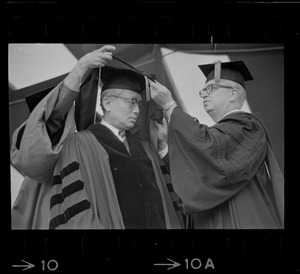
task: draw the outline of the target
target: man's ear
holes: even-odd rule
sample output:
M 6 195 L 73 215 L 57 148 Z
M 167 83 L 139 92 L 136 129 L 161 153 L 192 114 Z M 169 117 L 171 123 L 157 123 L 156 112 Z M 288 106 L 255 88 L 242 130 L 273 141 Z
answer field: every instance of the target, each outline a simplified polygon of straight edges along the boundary
M 106 111 L 110 111 L 111 109 L 111 99 L 108 97 L 104 97 L 102 101 L 102 106 L 105 110 Z
M 230 94 L 229 101 L 232 102 L 236 101 L 238 97 L 238 92 L 236 88 L 232 88 L 230 92 Z

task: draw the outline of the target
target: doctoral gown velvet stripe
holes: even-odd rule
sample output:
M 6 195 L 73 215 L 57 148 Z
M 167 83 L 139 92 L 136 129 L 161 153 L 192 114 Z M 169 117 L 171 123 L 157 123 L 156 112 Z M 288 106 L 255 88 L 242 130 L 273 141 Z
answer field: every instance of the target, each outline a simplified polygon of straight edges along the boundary
M 79 203 L 77 201 L 89 201 L 91 204 L 90 208 L 85 208 L 76 215 L 69 219 L 66 223 L 62 223 L 56 227 L 61 229 L 68 228 L 95 228 L 118 229 L 125 228 L 115 186 L 110 164 L 109 155 L 102 145 L 100 145 L 96 137 L 88 130 L 73 134 L 67 139 L 63 148 L 63 156 L 58 159 L 54 175 L 58 175 L 64 167 L 75 161 L 79 163 L 80 168 L 62 179 L 62 185 L 54 184 L 51 190 L 51 196 L 55 195 L 62 192 L 62 188 L 71 184 L 77 180 L 83 181 L 85 185 L 84 189 L 80 190 L 64 200 L 61 204 L 55 205 L 51 210 L 51 221 L 62 214 L 71 207 Z M 160 195 L 162 198 L 163 207 L 165 218 L 166 228 L 181 228 L 182 226 L 177 216 L 165 183 L 162 182 L 163 176 L 154 163 L 157 159 L 154 158 L 145 144 L 142 144 L 154 168 Z

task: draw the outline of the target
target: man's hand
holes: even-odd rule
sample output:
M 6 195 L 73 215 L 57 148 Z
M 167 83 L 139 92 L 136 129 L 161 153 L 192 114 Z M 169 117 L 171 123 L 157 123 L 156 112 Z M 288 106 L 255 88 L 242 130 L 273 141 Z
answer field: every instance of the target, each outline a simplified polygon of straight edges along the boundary
M 85 75 L 89 69 L 98 67 L 102 67 L 106 65 L 107 63 L 113 59 L 112 54 L 112 52 L 116 49 L 114 46 L 110 45 L 106 45 L 98 49 L 93 51 L 81 57 L 75 66 L 70 73 L 66 78 L 63 83 L 70 89 L 74 91 L 79 91 L 80 85 Z
M 161 124 L 155 121 L 155 125 L 157 130 L 158 143 L 158 147 L 157 148 L 159 152 L 166 148 L 167 144 L 167 134 L 168 132 L 167 127 L 167 123 L 165 118 L 163 118 Z
M 155 82 L 151 81 L 150 80 L 150 85 L 151 97 L 157 104 L 161 106 L 166 110 L 170 104 L 174 102 L 171 93 L 167 88 L 156 81 Z
M 85 67 L 88 68 L 102 67 L 106 65 L 107 63 L 113 59 L 112 56 L 112 52 L 116 49 L 114 46 L 110 45 L 106 45 L 98 49 L 93 51 L 83 56 L 78 62 L 79 66 Z

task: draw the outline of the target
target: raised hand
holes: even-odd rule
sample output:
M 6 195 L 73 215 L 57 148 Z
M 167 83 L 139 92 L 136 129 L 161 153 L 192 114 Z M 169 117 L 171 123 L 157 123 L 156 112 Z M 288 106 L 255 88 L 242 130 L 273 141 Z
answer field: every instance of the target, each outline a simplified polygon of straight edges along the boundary
M 161 124 L 155 121 L 155 125 L 157 130 L 158 146 L 157 145 L 158 151 L 162 151 L 167 145 L 167 140 L 168 138 L 167 133 L 168 135 L 168 130 L 167 123 L 165 118 L 163 118 Z
M 155 82 L 151 81 L 150 80 L 150 85 L 151 97 L 157 104 L 161 106 L 166 110 L 166 109 L 170 104 L 174 102 L 170 91 L 164 86 L 158 82 L 156 80 Z
M 115 46 L 110 45 L 106 45 L 98 49 L 93 51 L 81 57 L 75 66 L 70 73 L 66 78 L 63 83 L 70 89 L 74 91 L 79 91 L 79 88 L 82 81 L 84 77 L 88 70 L 93 68 L 106 66 L 105 65 L 113 59 L 112 54 L 112 52 L 116 49 Z
M 98 49 L 93 51 L 83 56 L 78 62 L 81 66 L 88 68 L 102 67 L 106 65 L 107 63 L 113 59 L 112 56 L 112 52 L 116 49 L 114 46 L 110 45 L 106 45 Z

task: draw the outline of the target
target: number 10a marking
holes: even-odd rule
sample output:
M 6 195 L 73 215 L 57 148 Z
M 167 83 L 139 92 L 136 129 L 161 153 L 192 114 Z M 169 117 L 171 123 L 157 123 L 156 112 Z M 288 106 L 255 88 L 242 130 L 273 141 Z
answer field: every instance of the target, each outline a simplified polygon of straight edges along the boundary
M 201 268 L 202 264 L 200 259 L 199 258 L 195 258 L 191 260 L 187 259 L 185 259 L 186 269 L 191 269 L 196 270 Z M 211 258 L 208 258 L 207 260 L 204 268 L 206 269 L 209 268 L 215 269 L 213 262 Z

